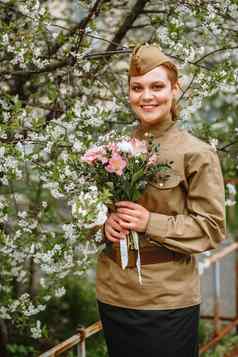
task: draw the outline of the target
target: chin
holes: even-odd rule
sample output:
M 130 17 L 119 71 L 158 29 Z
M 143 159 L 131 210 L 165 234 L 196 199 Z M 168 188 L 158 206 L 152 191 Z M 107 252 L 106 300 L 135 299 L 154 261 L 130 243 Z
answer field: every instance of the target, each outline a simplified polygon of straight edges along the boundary
M 156 115 L 157 116 L 150 114 L 152 115 L 138 115 L 140 122 L 144 124 L 151 125 L 155 125 L 160 123 L 165 119 L 167 115 L 158 115 L 160 116 Z

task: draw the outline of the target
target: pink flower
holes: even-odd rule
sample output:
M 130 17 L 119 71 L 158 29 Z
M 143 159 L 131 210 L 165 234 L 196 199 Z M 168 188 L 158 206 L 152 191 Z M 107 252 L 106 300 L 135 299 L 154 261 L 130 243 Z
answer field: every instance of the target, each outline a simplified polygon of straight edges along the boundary
M 115 143 L 109 143 L 107 146 L 107 147 L 112 153 L 113 154 L 117 152 L 117 144 Z
M 95 148 L 94 148 L 87 150 L 85 154 L 82 156 L 81 160 L 86 162 L 89 164 L 94 165 L 92 164 L 96 162 L 94 161 L 99 161 L 103 163 L 107 163 L 108 159 L 106 158 L 105 153 L 103 147 L 97 147 Z
M 132 137 L 131 142 L 133 149 L 133 156 L 135 156 L 139 154 L 146 153 L 147 153 L 147 148 L 146 143 L 145 141 L 141 141 L 135 138 L 133 138 Z
M 147 165 L 148 166 L 152 165 L 150 166 L 152 166 L 156 164 L 157 164 L 158 158 L 156 154 L 153 154 L 149 159 Z
M 109 159 L 109 163 L 108 164 L 105 168 L 108 172 L 112 173 L 116 173 L 119 177 L 120 176 L 123 174 L 123 170 L 126 166 L 127 164 L 126 160 L 123 159 L 118 153 L 114 153 L 111 159 Z

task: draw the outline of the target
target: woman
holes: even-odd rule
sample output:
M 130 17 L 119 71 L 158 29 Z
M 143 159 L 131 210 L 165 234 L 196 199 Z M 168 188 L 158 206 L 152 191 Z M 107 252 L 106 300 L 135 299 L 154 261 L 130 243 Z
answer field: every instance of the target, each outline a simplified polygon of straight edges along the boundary
M 155 182 L 148 185 L 140 200 L 136 203 L 126 201 L 117 203 L 117 211 L 109 216 L 104 227 L 107 244 L 98 259 L 96 288 L 99 310 L 110 357 L 123 357 L 127 356 L 144 357 L 198 357 L 198 336 L 199 308 L 201 301 L 198 270 L 195 255 L 216 247 L 225 237 L 224 185 L 218 157 L 212 147 L 196 138 L 184 130 L 179 129 L 176 123 L 176 106 L 175 99 L 178 92 L 178 71 L 171 59 L 164 55 L 156 45 L 144 45 L 136 48 L 132 55 L 129 71 L 129 102 L 139 121 L 135 136 L 140 139 L 146 138 L 146 132 L 152 133 L 160 146 L 160 162 L 174 162 L 168 179 L 158 175 Z M 143 285 L 138 284 L 137 270 L 134 265 L 124 270 L 120 268 L 119 243 L 120 239 L 124 239 L 130 229 L 139 232 L 140 238 Z

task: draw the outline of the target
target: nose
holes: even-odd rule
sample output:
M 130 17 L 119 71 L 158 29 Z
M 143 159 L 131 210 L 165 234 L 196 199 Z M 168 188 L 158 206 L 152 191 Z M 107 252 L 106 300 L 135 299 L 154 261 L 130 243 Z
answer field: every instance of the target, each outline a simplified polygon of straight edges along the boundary
M 144 90 L 141 95 L 141 100 L 148 102 L 149 101 L 153 99 L 153 94 L 150 89 L 144 89 Z

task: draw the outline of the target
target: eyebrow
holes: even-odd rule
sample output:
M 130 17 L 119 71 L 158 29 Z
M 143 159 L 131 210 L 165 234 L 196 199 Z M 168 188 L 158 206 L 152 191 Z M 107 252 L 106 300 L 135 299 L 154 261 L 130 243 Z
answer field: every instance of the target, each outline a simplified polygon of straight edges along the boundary
M 149 84 L 153 84 L 151 85 L 156 84 L 164 84 L 166 83 L 162 80 L 159 80 L 155 81 Z M 132 82 L 131 85 L 143 85 L 143 83 L 139 82 Z

